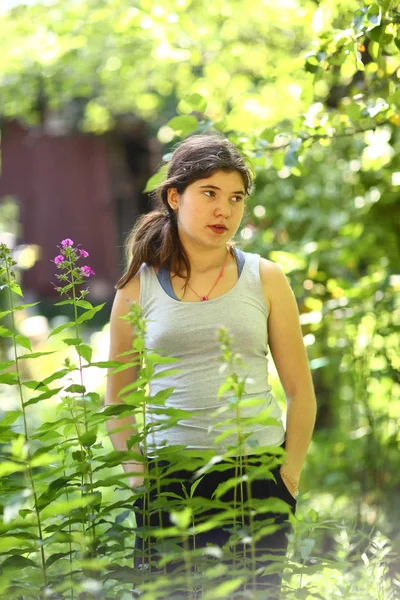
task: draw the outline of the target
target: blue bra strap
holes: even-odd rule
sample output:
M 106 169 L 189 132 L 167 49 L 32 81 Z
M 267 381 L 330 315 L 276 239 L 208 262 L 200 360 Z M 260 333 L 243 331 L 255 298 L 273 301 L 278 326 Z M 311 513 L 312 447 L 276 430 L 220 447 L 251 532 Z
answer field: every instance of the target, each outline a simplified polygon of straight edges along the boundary
M 160 266 L 159 265 L 157 277 L 160 283 L 165 292 L 171 297 L 176 300 L 179 300 L 175 294 L 172 288 L 169 269 L 164 268 Z

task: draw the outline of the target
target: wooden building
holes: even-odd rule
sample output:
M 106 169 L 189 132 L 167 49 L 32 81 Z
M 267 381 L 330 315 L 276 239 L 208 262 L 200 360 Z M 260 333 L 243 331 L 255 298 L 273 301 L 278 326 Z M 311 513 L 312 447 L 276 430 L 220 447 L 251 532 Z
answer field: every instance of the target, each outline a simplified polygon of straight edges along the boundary
M 28 128 L 17 122 L 4 122 L 1 129 L 1 152 L 0 199 L 11 195 L 16 201 L 20 208 L 21 233 L 15 244 L 36 244 L 39 248 L 39 257 L 33 267 L 23 272 L 22 283 L 26 295 L 31 299 L 55 300 L 57 295 L 49 281 L 55 281 L 56 268 L 51 261 L 58 252 L 57 246 L 61 240 L 68 237 L 88 251 L 90 256 L 81 263 L 90 265 L 97 275 L 90 278 L 90 297 L 94 303 L 109 300 L 115 293 L 114 286 L 123 269 L 123 244 L 127 234 L 139 214 L 151 209 L 150 200 L 142 191 L 147 180 L 156 170 L 160 158 L 158 144 L 148 137 L 147 125 L 134 117 L 121 119 L 114 131 L 100 136 L 84 134 L 76 131 L 68 131 L 63 122 L 49 116 L 39 128 Z

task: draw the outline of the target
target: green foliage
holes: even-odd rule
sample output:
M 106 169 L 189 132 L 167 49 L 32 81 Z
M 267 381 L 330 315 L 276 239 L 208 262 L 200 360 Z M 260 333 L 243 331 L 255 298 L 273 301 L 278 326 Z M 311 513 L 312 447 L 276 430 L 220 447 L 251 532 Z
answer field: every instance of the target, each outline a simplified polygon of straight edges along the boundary
M 133 590 L 148 599 L 175 598 L 181 589 L 198 598 L 240 598 L 243 586 L 248 586 L 247 598 L 265 598 L 265 592 L 250 592 L 256 564 L 249 554 L 243 555 L 238 542 L 244 534 L 251 537 L 250 547 L 261 536 L 280 526 L 269 522 L 268 513 L 288 515 L 288 505 L 281 498 L 253 499 L 253 509 L 267 518 L 255 531 L 242 525 L 246 507 L 237 503 L 223 504 L 222 497 L 227 490 L 248 484 L 253 478 L 271 478 L 271 469 L 281 462 L 283 451 L 277 447 L 275 457 L 268 457 L 262 447 L 254 448 L 254 456 L 262 459 L 261 466 L 249 456 L 245 477 L 243 473 L 243 459 L 238 452 L 245 442 L 247 421 L 239 413 L 250 404 L 242 396 L 247 375 L 238 375 L 245 367 L 240 356 L 232 352 L 229 334 L 224 328 L 218 332 L 226 378 L 219 392 L 232 394 L 231 411 L 216 412 L 215 429 L 219 430 L 218 415 L 224 414 L 226 428 L 235 432 L 237 442 L 220 455 L 213 450 L 200 453 L 179 447 L 168 447 L 169 472 L 159 472 L 152 486 L 157 488 L 177 469 L 189 469 L 199 478 L 187 489 L 182 485 L 182 495 L 170 494 L 169 502 L 174 499 L 170 528 L 136 530 L 131 503 L 147 497 L 151 490 L 147 467 L 147 453 L 107 451 L 101 441 L 104 422 L 129 410 L 141 414 L 147 403 L 154 401 L 170 419 L 163 426 L 174 424 L 177 415 L 164 405 L 172 390 L 166 390 L 155 398 L 148 395 L 156 363 L 167 364 L 174 361 L 147 350 L 143 342 L 146 326 L 138 306 L 132 305 L 128 318 L 135 329 L 135 348 L 140 354 L 138 384 L 128 404 L 100 407 L 98 393 L 87 392 L 84 384 L 51 389 L 47 384 L 77 368 L 69 366 L 43 382 L 29 381 L 20 383 L 17 346 L 14 360 L 6 364 L 7 373 L 17 375 L 9 384 L 19 389 L 21 408 L 5 414 L 0 431 L 0 506 L 3 518 L 0 526 L 1 596 L 9 598 L 129 598 Z M 299 518 L 289 517 L 293 527 L 288 558 L 276 556 L 267 568 L 268 572 L 285 571 L 283 591 L 284 599 L 338 597 L 391 600 L 394 596 L 397 557 L 386 535 L 373 527 L 370 531 L 355 513 L 353 522 L 324 513 L 322 495 L 319 511 L 311 507 Z M 188 539 L 220 524 L 222 519 L 231 532 L 233 567 L 223 562 L 227 548 L 208 548 L 208 554 L 188 547 Z M 38 389 L 55 392 L 58 398 L 57 419 L 28 428 L 31 398 L 26 400 L 25 394 Z M 132 568 L 134 534 L 147 537 L 151 533 L 157 546 L 167 537 L 169 546 L 159 561 L 160 570 L 154 571 L 155 559 L 146 554 L 142 557 L 149 569 Z M 226 467 L 225 459 L 235 466 L 237 475 L 219 485 L 212 501 L 195 495 L 203 474 Z M 115 469 L 128 460 L 144 461 L 145 484 L 133 491 L 126 483 L 127 474 Z M 340 463 L 343 459 L 343 443 L 339 431 L 336 439 L 322 440 L 326 449 L 330 443 L 331 468 L 327 476 L 340 475 Z M 145 412 L 141 429 L 130 437 L 129 448 L 136 447 L 141 440 L 145 449 L 154 425 L 147 422 Z M 309 473 L 317 480 L 325 476 L 317 472 L 324 467 L 319 453 L 311 451 Z M 183 556 L 185 567 L 171 578 L 163 570 L 164 566 Z M 67 343 L 79 353 L 81 337 L 75 312 L 76 338 L 66 338 Z M 9 274 L 13 264 L 8 249 L 2 245 L 1 251 L 5 272 Z M 203 512 L 214 506 L 225 509 L 221 515 L 198 521 Z M 363 452 L 363 438 L 354 436 L 351 457 Z M 116 372 L 124 365 L 117 361 L 106 361 L 98 368 L 108 368 Z M 152 510 L 161 510 L 166 499 L 163 492 L 153 501 Z M 10 294 L 10 317 L 14 316 L 13 287 L 5 284 Z M 386 440 L 376 437 L 374 452 Z M 326 488 L 339 484 L 326 478 Z M 88 303 L 84 309 L 93 314 L 93 307 Z
M 303 477 L 304 503 L 294 524 L 289 557 L 271 568 L 285 569 L 284 598 L 335 598 L 392 600 L 399 588 L 397 511 L 400 398 L 398 267 L 400 260 L 398 228 L 398 190 L 400 179 L 399 5 L 397 1 L 296 2 L 290 5 L 258 0 L 246 11 L 239 0 L 203 4 L 188 0 L 157 4 L 144 1 L 134 6 L 128 0 L 59 2 L 21 6 L 0 16 L 2 34 L 0 86 L 1 117 L 38 123 L 37 106 L 44 101 L 48 111 L 64 115 L 70 127 L 101 134 L 113 127 L 120 114 L 133 113 L 148 121 L 162 143 L 174 142 L 195 131 L 219 130 L 239 146 L 257 171 L 254 192 L 249 199 L 241 236 L 242 247 L 277 261 L 288 276 L 297 297 L 319 405 L 319 420 Z M 143 598 L 164 598 L 171 585 L 190 587 L 195 579 L 154 577 L 131 566 L 135 531 L 132 504 L 149 489 L 133 494 L 118 467 L 123 461 L 141 459 L 134 448 L 152 428 L 144 421 L 142 431 L 132 436 L 126 454 L 104 449 L 104 422 L 133 411 L 140 416 L 159 355 L 147 353 L 147 366 L 125 395 L 126 405 L 101 408 L 99 396 L 85 386 L 85 368 L 122 370 L 128 366 L 115 361 L 92 361 L 92 348 L 83 342 L 83 328 L 100 308 L 75 295 L 77 280 L 70 279 L 59 290 L 74 296 L 56 304 L 73 309 L 71 320 L 50 332 L 52 339 L 65 331 L 64 345 L 76 351 L 76 365 L 68 360 L 49 377 L 24 379 L 20 360 L 32 362 L 47 353 L 32 351 L 29 339 L 16 330 L 13 316 L 24 304 L 2 312 L 1 338 L 14 353 L 14 360 L 2 359 L 0 381 L 6 388 L 19 391 L 20 408 L 4 413 L 0 428 L 0 503 L 3 519 L 0 529 L 1 598 L 130 598 L 132 587 L 141 589 Z M 238 437 L 238 447 L 245 441 L 239 409 L 243 383 L 237 375 L 226 332 L 221 332 L 222 356 L 231 370 L 220 393 L 230 390 L 239 401 L 232 404 L 233 420 L 223 410 L 214 417 Z M 251 565 L 240 573 L 218 561 L 207 570 L 207 581 L 199 583 L 204 598 L 227 597 L 251 576 Z M 176 498 L 174 536 L 184 543 L 198 512 L 194 487 Z M 6 251 L 2 248 L 1 286 L 10 298 L 23 296 Z M 220 467 L 214 456 L 184 457 L 178 447 L 175 462 L 201 474 Z M 49 397 L 58 402 L 57 414 L 34 427 L 32 416 Z M 172 424 L 184 415 L 164 407 L 171 389 L 153 399 Z M 130 315 L 139 333 L 132 351 L 146 354 L 139 314 Z M 165 178 L 166 165 L 148 181 L 145 192 L 152 190 Z M 1 227 L 9 218 L 9 206 L 4 202 Z M 240 474 L 226 485 L 245 484 Z M 165 561 L 179 548 L 172 545 Z
M 97 133 L 111 129 L 120 115 L 132 113 L 160 127 L 159 140 L 164 142 L 212 127 L 238 138 L 248 153 L 261 162 L 273 151 L 277 168 L 301 169 L 303 155 L 312 143 L 375 129 L 382 124 L 399 125 L 399 92 L 397 81 L 400 22 L 397 2 L 334 2 L 326 0 L 316 6 L 312 1 L 294 2 L 290 8 L 271 1 L 256 0 L 251 11 L 243 10 L 243 2 L 218 0 L 209 6 L 189 0 L 154 5 L 145 1 L 134 7 L 128 0 L 114 0 L 105 5 L 97 0 L 68 4 L 59 0 L 49 7 L 39 2 L 32 6 L 19 6 L 2 14 L 0 24 L 3 32 L 0 89 L 2 116 L 37 123 L 39 99 L 52 111 L 65 115 L 68 125 Z M 171 115 L 171 108 L 176 102 L 178 115 Z

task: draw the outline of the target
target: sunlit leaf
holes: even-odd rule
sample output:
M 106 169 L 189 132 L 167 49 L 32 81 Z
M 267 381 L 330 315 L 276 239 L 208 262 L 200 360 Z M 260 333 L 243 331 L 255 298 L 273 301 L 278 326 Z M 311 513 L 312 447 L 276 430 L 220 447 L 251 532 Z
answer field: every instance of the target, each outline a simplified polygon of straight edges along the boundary
M 89 345 L 85 344 L 82 344 L 76 348 L 79 355 L 83 357 L 88 363 L 90 363 L 93 351 L 93 350 Z
M 189 115 L 179 116 L 175 117 L 168 122 L 168 126 L 176 131 L 182 135 L 182 137 L 185 137 L 197 129 L 198 125 L 198 122 L 196 117 Z

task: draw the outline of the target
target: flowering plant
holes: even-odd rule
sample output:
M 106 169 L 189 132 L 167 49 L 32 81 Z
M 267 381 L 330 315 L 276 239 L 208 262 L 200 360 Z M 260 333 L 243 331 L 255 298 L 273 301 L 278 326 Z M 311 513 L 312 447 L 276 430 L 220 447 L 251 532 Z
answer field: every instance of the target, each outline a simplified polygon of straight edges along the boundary
M 89 289 L 81 290 L 80 295 L 77 299 L 75 293 L 75 286 L 80 285 L 89 277 L 96 274 L 89 265 L 77 266 L 77 262 L 82 258 L 86 258 L 90 255 L 85 249 L 79 248 L 80 244 L 77 244 L 74 248 L 74 243 L 72 239 L 66 238 L 58 245 L 59 253 L 55 258 L 51 260 L 63 274 L 55 274 L 59 281 L 67 282 L 65 286 L 60 286 L 52 282 L 51 283 L 57 292 L 70 298 L 69 291 L 73 290 L 73 298 L 77 300 L 83 299 L 89 292 Z

